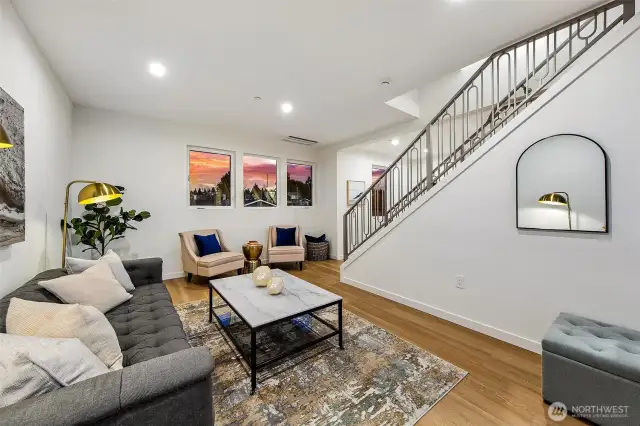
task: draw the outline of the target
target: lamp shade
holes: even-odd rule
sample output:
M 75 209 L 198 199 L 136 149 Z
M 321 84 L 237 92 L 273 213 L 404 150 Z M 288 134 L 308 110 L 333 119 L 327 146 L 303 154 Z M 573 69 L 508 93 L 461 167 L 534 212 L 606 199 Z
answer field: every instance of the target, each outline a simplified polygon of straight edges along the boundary
M 542 195 L 537 202 L 544 204 L 553 205 L 568 205 L 568 201 L 566 196 L 562 194 L 553 192 L 555 193 L 550 193 Z
M 0 149 L 3 148 L 9 148 L 13 147 L 13 145 L 10 140 L 4 128 L 0 125 Z
M 109 184 L 96 182 L 88 185 L 81 190 L 78 196 L 78 203 L 83 205 L 104 202 L 118 198 L 122 196 L 121 192 L 115 187 Z

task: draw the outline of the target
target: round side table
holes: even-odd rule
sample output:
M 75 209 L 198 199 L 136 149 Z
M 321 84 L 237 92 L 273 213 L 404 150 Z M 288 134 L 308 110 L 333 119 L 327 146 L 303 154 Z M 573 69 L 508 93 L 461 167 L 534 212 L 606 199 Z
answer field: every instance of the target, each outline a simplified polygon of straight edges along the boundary
M 242 245 L 245 258 L 243 273 L 251 273 L 261 265 L 260 257 L 264 246 L 256 241 L 250 241 Z

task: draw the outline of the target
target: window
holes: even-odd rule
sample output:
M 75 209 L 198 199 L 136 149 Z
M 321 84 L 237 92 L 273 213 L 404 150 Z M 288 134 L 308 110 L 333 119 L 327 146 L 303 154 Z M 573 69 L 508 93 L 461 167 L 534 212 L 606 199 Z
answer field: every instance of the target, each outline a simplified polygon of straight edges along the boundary
M 383 175 L 387 168 L 383 166 L 379 166 L 373 165 L 372 168 L 372 184 L 374 183 Z M 382 179 L 377 185 L 376 183 L 375 189 L 385 189 L 385 179 Z
M 190 206 L 205 207 L 213 207 L 232 206 L 232 190 L 233 186 L 232 159 L 232 154 L 227 152 L 202 149 L 193 149 L 189 148 L 189 200 Z
M 287 206 L 313 206 L 313 200 L 312 181 L 313 177 L 312 170 L 312 165 L 287 162 Z
M 384 216 L 385 212 L 386 198 L 386 177 L 380 180 L 374 187 L 372 193 L 372 216 Z M 372 168 L 372 184 L 376 182 L 385 172 L 387 168 L 386 167 L 373 165 Z
M 277 207 L 277 172 L 278 174 L 277 160 L 275 159 L 249 155 L 243 155 L 243 198 L 245 207 Z

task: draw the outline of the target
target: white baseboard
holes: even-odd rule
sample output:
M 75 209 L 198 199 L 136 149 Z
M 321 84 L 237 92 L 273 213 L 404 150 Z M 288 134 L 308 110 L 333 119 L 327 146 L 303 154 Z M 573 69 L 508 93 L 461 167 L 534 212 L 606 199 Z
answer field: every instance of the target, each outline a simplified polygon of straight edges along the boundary
M 180 278 L 184 277 L 187 275 L 182 271 L 178 271 L 180 272 L 167 273 L 163 273 L 163 280 L 166 280 Z
M 541 345 L 540 343 L 479 322 L 423 303 L 376 287 L 368 285 L 346 277 L 341 277 L 342 282 L 413 308 L 459 325 L 495 338 L 533 352 L 541 354 Z

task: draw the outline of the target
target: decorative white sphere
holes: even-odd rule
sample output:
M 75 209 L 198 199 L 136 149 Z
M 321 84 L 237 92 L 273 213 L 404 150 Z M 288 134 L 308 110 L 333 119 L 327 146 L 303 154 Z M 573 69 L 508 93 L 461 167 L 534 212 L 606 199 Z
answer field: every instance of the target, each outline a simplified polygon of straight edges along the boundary
M 272 278 L 272 273 L 271 269 L 267 266 L 260 266 L 253 272 L 252 277 L 255 285 L 259 287 L 265 287 L 271 282 Z
M 267 289 L 269 294 L 274 295 L 280 294 L 284 287 L 284 281 L 282 278 L 278 277 L 273 277 L 270 283 L 268 284 Z

